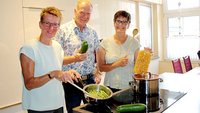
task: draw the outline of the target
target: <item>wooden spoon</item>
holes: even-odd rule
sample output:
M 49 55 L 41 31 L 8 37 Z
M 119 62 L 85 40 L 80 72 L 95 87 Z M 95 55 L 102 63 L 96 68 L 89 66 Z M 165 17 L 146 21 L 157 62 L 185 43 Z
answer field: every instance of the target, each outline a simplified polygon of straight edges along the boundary
M 129 53 L 131 48 L 132 40 L 137 37 L 139 33 L 138 34 L 139 30 L 136 28 L 135 28 L 132 33 L 133 35 L 133 36 L 130 40 L 128 47 L 127 54 L 126 55 L 128 55 L 128 53 Z

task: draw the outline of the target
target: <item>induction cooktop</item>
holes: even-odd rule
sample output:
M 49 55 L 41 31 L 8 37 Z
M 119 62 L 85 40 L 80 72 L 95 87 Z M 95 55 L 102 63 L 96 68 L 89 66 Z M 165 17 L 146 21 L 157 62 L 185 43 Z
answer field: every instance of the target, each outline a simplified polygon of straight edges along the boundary
M 146 113 L 161 113 L 171 106 L 177 101 L 185 95 L 186 93 L 181 92 L 177 92 L 171 91 L 164 89 L 160 89 L 160 91 L 159 95 L 151 96 L 143 96 L 135 94 L 132 88 L 125 89 L 127 90 L 122 91 L 116 95 L 114 95 L 111 99 L 104 102 L 105 103 L 97 104 L 92 104 L 88 103 L 84 105 L 74 109 L 74 112 L 79 111 L 78 113 L 117 113 L 116 110 L 117 106 L 125 104 L 138 103 L 143 103 L 147 105 L 147 108 Z

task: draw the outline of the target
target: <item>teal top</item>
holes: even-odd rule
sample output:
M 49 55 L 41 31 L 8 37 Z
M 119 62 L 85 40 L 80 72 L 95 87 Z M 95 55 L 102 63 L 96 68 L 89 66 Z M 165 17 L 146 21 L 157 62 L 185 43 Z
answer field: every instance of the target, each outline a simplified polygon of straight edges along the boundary
M 24 44 L 20 50 L 20 54 L 22 53 L 24 54 L 32 60 L 33 60 L 35 64 L 34 71 L 34 77 L 38 77 L 48 73 L 51 71 L 56 70 L 62 70 L 62 67 L 64 55 L 62 48 L 58 42 L 54 41 L 52 41 L 52 45 L 50 46 L 45 45 L 42 43 L 36 40 L 33 41 L 26 44 Z M 24 109 L 28 109 L 40 111 L 57 109 L 63 106 L 64 106 L 64 93 L 62 85 L 62 83 L 58 80 L 54 78 L 42 86 L 31 90 L 27 90 L 24 84 L 23 86 L 22 105 Z

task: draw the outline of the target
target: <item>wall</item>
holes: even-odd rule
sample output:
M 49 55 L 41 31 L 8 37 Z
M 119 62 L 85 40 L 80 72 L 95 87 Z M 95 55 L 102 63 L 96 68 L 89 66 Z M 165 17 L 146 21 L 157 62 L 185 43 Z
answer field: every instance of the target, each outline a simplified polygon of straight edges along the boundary
M 163 61 L 159 61 L 159 66 L 160 64 L 159 69 L 159 73 L 170 72 L 174 72 L 173 69 L 171 60 L 167 60 Z M 194 67 L 198 67 L 200 62 L 196 61 L 192 61 L 191 60 L 193 69 Z M 184 74 L 186 72 L 185 69 L 184 63 L 181 59 L 181 63 Z

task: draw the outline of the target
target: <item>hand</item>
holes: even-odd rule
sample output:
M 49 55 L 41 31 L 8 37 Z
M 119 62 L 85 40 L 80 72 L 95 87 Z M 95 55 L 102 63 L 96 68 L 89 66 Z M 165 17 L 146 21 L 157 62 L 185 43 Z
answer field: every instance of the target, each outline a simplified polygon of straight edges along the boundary
M 87 54 L 86 53 L 80 54 L 82 53 L 76 53 L 76 55 L 74 56 L 76 60 L 76 62 L 80 62 L 86 59 L 87 58 Z
M 101 77 L 102 73 L 99 71 L 100 70 L 96 68 L 94 72 L 94 79 L 96 84 L 99 84 L 101 81 Z
M 55 78 L 59 80 L 60 81 L 65 82 L 69 82 L 73 83 L 73 80 L 78 81 L 77 78 L 81 78 L 80 74 L 74 70 L 64 71 L 58 70 L 54 70 L 56 71 L 52 71 L 50 74 L 52 78 Z
M 82 79 L 81 78 L 81 76 L 77 71 L 73 70 L 69 70 L 68 72 L 74 81 L 75 80 L 77 83 L 78 81 L 77 77 L 78 78 Z
M 128 56 L 126 56 L 119 59 L 119 60 L 115 62 L 118 67 L 123 67 L 127 65 L 128 63 Z
M 59 80 L 60 81 L 65 82 L 69 81 L 73 83 L 72 77 L 70 76 L 71 75 L 66 72 L 64 72 L 60 70 L 54 70 L 56 71 L 52 71 L 50 74 L 52 78 L 55 78 Z
M 95 76 L 94 80 L 96 84 L 99 84 L 101 81 L 101 76 Z
M 62 80 L 63 72 L 64 71 L 59 70 L 55 70 L 51 72 L 50 75 L 52 78 L 55 78 L 61 81 L 64 81 Z
M 63 75 L 61 79 L 61 81 L 67 83 L 65 82 L 75 83 L 73 81 L 73 77 L 69 71 L 65 71 L 64 70 Z
M 153 53 L 152 49 L 148 47 L 144 47 L 144 50 L 149 52 L 152 53 Z

